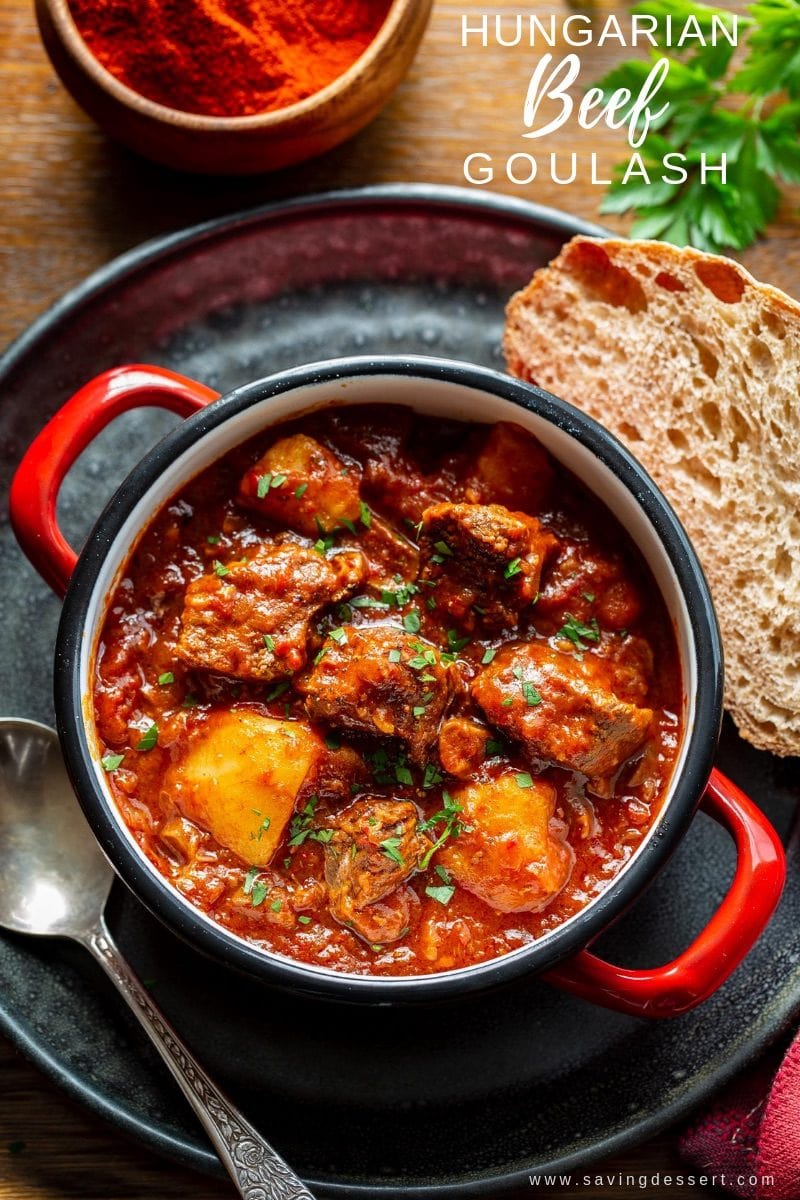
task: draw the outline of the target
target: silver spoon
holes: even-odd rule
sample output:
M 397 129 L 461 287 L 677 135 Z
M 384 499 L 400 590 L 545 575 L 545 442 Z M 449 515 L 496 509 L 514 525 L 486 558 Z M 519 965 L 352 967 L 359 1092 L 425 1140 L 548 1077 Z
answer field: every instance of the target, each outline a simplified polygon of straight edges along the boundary
M 0 717 L 0 927 L 19 933 L 69 937 L 87 948 L 104 969 L 141 1023 L 195 1112 L 242 1197 L 248 1200 L 314 1200 L 311 1192 L 209 1078 L 154 1003 L 117 948 L 105 923 L 104 910 L 114 876 L 82 815 L 67 777 L 56 733 L 34 721 Z

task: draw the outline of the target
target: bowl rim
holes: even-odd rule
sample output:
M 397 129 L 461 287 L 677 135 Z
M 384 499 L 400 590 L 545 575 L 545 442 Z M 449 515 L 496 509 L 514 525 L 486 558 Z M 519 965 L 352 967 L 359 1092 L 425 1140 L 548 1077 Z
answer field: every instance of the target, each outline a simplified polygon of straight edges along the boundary
M 722 714 L 722 645 L 710 591 L 697 556 L 673 509 L 643 467 L 613 435 L 591 417 L 544 390 L 491 369 L 453 360 L 406 355 L 340 358 L 294 368 L 238 387 L 180 424 L 139 461 L 106 505 L 82 550 L 65 598 L 56 641 L 54 688 L 57 725 L 68 771 L 85 814 L 108 858 L 125 883 L 159 919 L 198 950 L 243 972 L 291 989 L 332 999 L 365 1001 L 378 1004 L 427 1002 L 460 996 L 528 974 L 539 974 L 587 946 L 640 896 L 680 841 L 697 808 L 712 768 Z M 694 722 L 688 731 L 684 767 L 660 816 L 657 836 L 647 840 L 629 864 L 596 899 L 542 941 L 458 971 L 412 976 L 358 976 L 320 969 L 255 947 L 193 909 L 123 835 L 122 821 L 100 787 L 86 729 L 79 667 L 89 611 L 105 556 L 131 512 L 176 457 L 245 409 L 296 389 L 338 383 L 346 379 L 397 375 L 456 384 L 510 401 L 557 426 L 588 449 L 624 485 L 649 522 L 667 554 L 685 602 L 694 645 L 698 687 Z
M 322 88 L 294 104 L 264 112 L 234 117 L 190 112 L 154 101 L 123 82 L 99 61 L 84 39 L 72 14 L 68 0 L 36 0 L 37 5 L 46 11 L 58 36 L 74 61 L 93 81 L 99 88 L 125 107 L 150 120 L 195 132 L 228 133 L 276 129 L 313 114 L 346 93 L 391 45 L 396 35 L 415 15 L 416 10 L 425 11 L 420 36 L 424 35 L 433 0 L 390 0 L 384 21 L 366 48 L 344 72 Z

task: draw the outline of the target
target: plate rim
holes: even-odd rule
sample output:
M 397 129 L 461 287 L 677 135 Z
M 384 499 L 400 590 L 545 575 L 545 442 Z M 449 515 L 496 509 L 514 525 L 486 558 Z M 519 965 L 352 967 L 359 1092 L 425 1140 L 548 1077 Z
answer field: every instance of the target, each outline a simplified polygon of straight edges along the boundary
M 440 184 L 395 182 L 315 192 L 238 211 L 149 239 L 110 259 L 46 307 L 4 350 L 0 358 L 0 385 L 50 331 L 100 294 L 153 263 L 222 234 L 299 214 L 392 204 L 409 207 L 432 207 L 507 219 L 527 226 L 538 225 L 564 233 L 565 240 L 577 234 L 607 238 L 611 232 L 602 226 L 562 210 L 501 193 Z M 800 991 L 794 1001 L 784 1001 L 772 1019 L 762 1018 L 761 1028 L 684 1094 L 614 1133 L 532 1167 L 497 1172 L 455 1182 L 413 1185 L 306 1180 L 311 1188 L 323 1198 L 369 1197 L 375 1200 L 443 1200 L 447 1196 L 491 1197 L 528 1185 L 528 1175 L 569 1172 L 643 1142 L 689 1114 L 781 1036 L 800 1009 Z M 56 1060 L 20 1023 L 8 1014 L 0 1001 L 0 1030 L 28 1059 L 67 1094 L 132 1140 L 180 1165 L 222 1178 L 227 1176 L 215 1153 L 200 1140 L 177 1136 L 141 1119 L 73 1070 Z

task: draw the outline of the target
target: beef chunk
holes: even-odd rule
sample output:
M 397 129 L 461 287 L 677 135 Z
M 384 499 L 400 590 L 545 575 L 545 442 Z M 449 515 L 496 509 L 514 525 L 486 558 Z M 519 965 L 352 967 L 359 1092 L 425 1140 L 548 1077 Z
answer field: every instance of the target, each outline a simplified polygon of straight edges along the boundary
M 423 764 L 437 735 L 441 719 L 452 693 L 455 678 L 452 668 L 442 664 L 433 646 L 390 625 L 344 626 L 336 641 L 329 639 L 325 644 L 325 653 L 298 687 L 306 694 L 306 707 L 310 716 L 338 728 L 397 738 L 406 744 L 410 760 L 417 765 Z
M 320 532 L 330 532 L 346 522 L 355 524 L 360 518 L 359 469 L 348 465 L 314 439 L 304 434 L 296 434 L 276 442 L 254 466 L 250 468 L 241 481 L 239 499 L 242 504 L 262 514 L 283 527 L 287 527 L 309 537 L 318 537 Z
M 468 780 L 477 770 L 485 760 L 487 743 L 491 735 L 486 727 L 464 717 L 451 717 L 443 723 L 439 737 L 439 753 L 442 768 L 453 776 Z
M 332 914 L 371 943 L 383 943 L 397 940 L 408 926 L 410 897 L 403 884 L 415 870 L 431 843 L 418 832 L 418 813 L 413 803 L 371 797 L 357 801 L 339 815 L 329 842 L 325 846 L 325 876 Z
M 190 665 L 248 680 L 267 681 L 302 668 L 308 659 L 306 646 L 311 620 L 325 606 L 348 595 L 362 584 L 366 575 L 366 563 L 360 552 L 346 552 L 327 558 L 306 547 L 291 543 L 262 546 L 253 558 L 229 564 L 191 582 L 187 587 L 177 652 Z
M 619 699 L 614 690 L 613 665 L 588 652 L 581 657 L 556 650 L 544 641 L 508 644 L 471 684 L 472 695 L 492 723 L 522 745 L 531 757 L 579 771 L 591 778 L 611 776 L 644 742 L 652 721 L 653 711 Z
M 566 827 L 554 818 L 556 791 L 550 784 L 537 779 L 527 788 L 520 788 L 517 773 L 508 772 L 490 781 L 465 785 L 453 790 L 452 798 L 461 808 L 465 829 L 439 853 L 438 858 L 459 884 L 479 897 L 492 908 L 502 912 L 529 912 L 541 910 L 560 892 L 569 877 L 574 860 L 574 852 L 565 839 Z
M 454 619 L 469 627 L 474 625 L 473 605 L 482 609 L 482 619 L 488 628 L 506 628 L 517 623 L 520 612 L 534 601 L 538 593 L 541 574 L 545 558 L 556 547 L 556 541 L 535 519 L 520 512 L 512 512 L 499 505 L 442 504 L 427 508 L 424 513 L 421 533 L 422 579 L 437 584 L 434 593 L 437 612 L 446 611 Z
M 540 510 L 546 502 L 556 475 L 548 454 L 532 434 L 514 423 L 500 422 L 492 426 L 464 483 L 466 499 L 483 504 L 499 504 L 528 513 L 534 513 Z

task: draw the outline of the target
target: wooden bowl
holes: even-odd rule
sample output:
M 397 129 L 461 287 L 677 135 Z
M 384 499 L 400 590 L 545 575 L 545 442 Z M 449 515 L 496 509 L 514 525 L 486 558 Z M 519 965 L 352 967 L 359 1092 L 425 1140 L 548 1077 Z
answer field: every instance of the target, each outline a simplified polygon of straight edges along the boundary
M 254 174 L 287 166 L 319 154 L 354 135 L 378 114 L 409 68 L 428 21 L 433 0 L 393 0 L 384 23 L 364 53 L 342 75 L 313 95 L 285 108 L 251 116 L 221 117 L 189 113 L 153 102 L 119 81 L 91 54 L 70 13 L 67 0 L 36 0 L 35 9 L 44 46 L 63 84 L 77 102 L 106 133 L 147 158 L 178 169 L 207 174 Z

